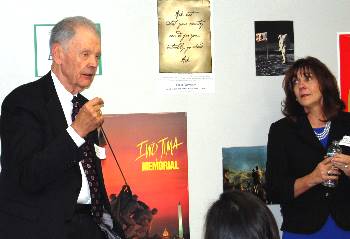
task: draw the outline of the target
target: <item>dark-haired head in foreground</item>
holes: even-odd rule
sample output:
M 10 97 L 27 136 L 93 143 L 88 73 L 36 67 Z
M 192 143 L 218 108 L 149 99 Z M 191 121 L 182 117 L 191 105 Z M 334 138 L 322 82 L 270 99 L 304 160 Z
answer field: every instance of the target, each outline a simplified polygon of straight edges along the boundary
M 222 193 L 219 199 L 210 207 L 206 217 L 205 231 L 205 235 L 204 239 L 279 239 L 279 231 L 275 220 L 270 210 L 261 200 L 251 193 L 238 191 L 231 191 Z

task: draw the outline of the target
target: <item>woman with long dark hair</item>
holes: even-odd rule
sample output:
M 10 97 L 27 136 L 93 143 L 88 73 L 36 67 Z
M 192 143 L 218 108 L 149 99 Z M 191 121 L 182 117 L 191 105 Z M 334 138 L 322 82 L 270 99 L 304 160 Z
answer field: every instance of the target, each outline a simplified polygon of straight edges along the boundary
M 346 145 L 346 136 L 350 136 L 350 113 L 343 112 L 344 104 L 339 95 L 336 79 L 324 63 L 313 57 L 308 57 L 297 60 L 288 70 L 285 75 L 283 86 L 285 93 L 285 99 L 282 106 L 282 113 L 286 116 L 271 125 L 268 138 L 267 152 L 266 181 L 268 200 L 281 205 L 283 239 L 298 239 L 327 238 L 338 239 L 350 238 L 350 155 L 350 145 Z M 331 157 L 326 156 L 327 149 L 334 140 L 340 141 L 342 153 L 338 153 Z M 325 181 L 334 180 L 338 183 L 332 187 L 323 186 Z

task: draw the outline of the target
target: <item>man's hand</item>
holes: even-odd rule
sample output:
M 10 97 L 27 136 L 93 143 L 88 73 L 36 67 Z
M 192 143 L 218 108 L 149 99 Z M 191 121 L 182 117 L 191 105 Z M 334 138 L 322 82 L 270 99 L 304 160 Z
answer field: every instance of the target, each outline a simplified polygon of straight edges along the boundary
M 102 108 L 104 104 L 103 99 L 96 97 L 95 98 L 89 101 L 82 106 L 74 121 L 71 126 L 83 139 L 87 134 L 101 126 L 103 124 L 104 120 L 101 110 L 101 106 Z

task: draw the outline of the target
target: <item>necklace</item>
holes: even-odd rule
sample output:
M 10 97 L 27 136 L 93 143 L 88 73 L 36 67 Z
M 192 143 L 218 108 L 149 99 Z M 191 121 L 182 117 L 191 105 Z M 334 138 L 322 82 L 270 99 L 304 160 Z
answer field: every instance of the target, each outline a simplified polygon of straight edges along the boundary
M 314 130 L 315 135 L 316 135 L 319 140 L 322 140 L 326 138 L 328 134 L 330 129 L 331 123 L 332 122 L 328 121 L 325 126 L 323 130 L 319 133 L 318 133 Z

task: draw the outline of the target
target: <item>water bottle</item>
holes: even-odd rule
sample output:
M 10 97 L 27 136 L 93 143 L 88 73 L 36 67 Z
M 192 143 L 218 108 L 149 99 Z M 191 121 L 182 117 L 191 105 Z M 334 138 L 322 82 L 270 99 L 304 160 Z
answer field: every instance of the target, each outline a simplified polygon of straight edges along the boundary
M 332 157 L 336 154 L 338 153 L 342 153 L 342 150 L 339 144 L 339 141 L 334 140 L 330 146 L 329 147 L 327 151 L 327 157 Z M 327 180 L 323 182 L 323 185 L 327 187 L 331 187 L 332 188 L 337 186 L 337 180 Z M 333 165 L 332 167 L 334 168 Z M 327 174 L 330 175 L 332 174 Z

